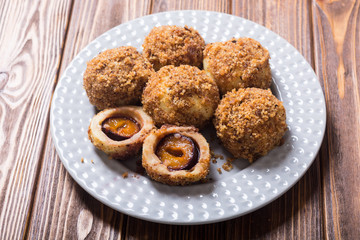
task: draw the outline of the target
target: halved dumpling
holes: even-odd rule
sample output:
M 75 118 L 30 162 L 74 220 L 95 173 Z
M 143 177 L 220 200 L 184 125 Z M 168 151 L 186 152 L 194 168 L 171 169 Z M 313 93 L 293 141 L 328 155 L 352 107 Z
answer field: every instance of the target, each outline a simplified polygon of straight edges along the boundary
M 126 107 L 113 108 L 104 110 L 95 115 L 91 121 L 88 131 L 89 138 L 94 145 L 96 147 L 116 159 L 123 159 L 137 154 L 141 148 L 142 145 L 145 138 L 154 127 L 153 121 L 150 116 L 143 111 L 141 107 L 131 106 L 124 106 Z
M 156 181 L 171 185 L 184 185 L 199 181 L 208 175 L 210 164 L 210 151 L 209 146 L 206 140 L 198 131 L 195 127 L 182 127 L 166 125 L 148 135 L 145 140 L 143 147 L 142 164 L 149 176 Z

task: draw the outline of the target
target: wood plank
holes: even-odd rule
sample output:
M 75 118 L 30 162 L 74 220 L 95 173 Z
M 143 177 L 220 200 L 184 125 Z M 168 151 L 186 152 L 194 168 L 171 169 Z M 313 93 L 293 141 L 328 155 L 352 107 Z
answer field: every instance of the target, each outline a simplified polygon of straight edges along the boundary
M 321 203 L 320 165 L 318 156 L 313 164 L 303 178 L 290 190 L 280 198 L 264 208 L 236 220 L 237 224 L 242 227 L 239 232 L 244 240 L 253 238 L 268 239 L 322 239 Z M 311 5 L 309 1 L 301 0 L 296 1 L 288 0 L 283 1 L 249 0 L 237 1 L 233 0 L 233 14 L 240 16 L 258 23 L 277 33 L 296 47 L 312 66 L 314 66 L 313 55 L 311 19 Z
M 327 239 L 358 239 L 360 234 L 360 189 L 358 185 L 360 181 L 360 164 L 359 160 L 360 152 L 360 124 L 359 120 L 360 112 L 359 81 L 358 73 L 360 69 L 359 61 L 360 57 L 360 17 L 359 13 L 360 1 L 343 0 L 345 1 L 313 1 L 313 23 L 315 31 L 315 50 L 316 70 L 323 84 L 327 106 L 327 147 L 322 149 L 321 155 L 322 159 L 321 163 L 323 194 L 324 227 Z
M 183 10 L 202 10 L 215 11 L 227 13 L 230 13 L 231 7 L 231 1 L 229 0 L 179 0 L 175 1 L 171 0 L 154 0 L 152 6 L 152 11 L 150 12 L 154 13 L 166 11 Z
M 49 132 L 46 137 L 46 143 L 43 156 L 41 160 L 43 164 L 38 182 L 36 196 L 31 218 L 31 223 L 27 236 L 30 240 L 36 238 L 43 239 L 121 239 L 125 234 L 122 228 L 128 217 L 105 206 L 85 192 L 70 176 L 66 171 L 58 157 L 54 148 Z M 86 1 L 76 0 L 73 5 L 66 42 L 64 49 L 60 73 L 62 73 L 75 55 L 92 40 L 102 33 L 115 26 L 124 22 L 149 13 L 151 4 L 148 0 L 140 1 L 116 1 L 100 0 Z
M 48 116 L 50 101 L 59 63 L 71 4 L 70 0 L 54 1 L 14 1 L 0 1 L 0 106 L 0 235 L 0 239 L 21 239 L 24 234 L 27 224 L 35 189 L 35 184 L 41 165 L 42 148 L 48 127 Z

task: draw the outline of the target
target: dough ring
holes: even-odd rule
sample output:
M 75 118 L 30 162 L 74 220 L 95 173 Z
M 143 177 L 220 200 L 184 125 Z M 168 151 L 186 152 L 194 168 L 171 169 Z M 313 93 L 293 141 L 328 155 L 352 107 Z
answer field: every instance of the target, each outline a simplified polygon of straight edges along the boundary
M 209 146 L 206 140 L 198 131 L 195 127 L 181 127 L 169 125 L 165 125 L 149 134 L 146 138 L 143 145 L 142 164 L 148 174 L 153 180 L 170 185 L 184 185 L 199 181 L 199 180 L 203 179 L 208 175 L 210 164 L 210 151 Z M 197 149 L 196 160 L 191 164 L 189 159 L 190 164 L 178 165 L 173 163 L 167 164 L 166 159 L 162 158 L 164 155 L 168 156 L 169 154 L 181 156 L 186 155 L 186 153 L 176 153 L 176 151 L 183 151 L 184 147 L 172 147 L 167 145 L 168 148 L 163 151 L 163 149 L 158 150 L 167 144 L 163 143 L 166 138 L 181 139 L 185 142 L 189 140 L 193 142 Z
M 145 138 L 154 127 L 153 121 L 150 116 L 143 111 L 141 107 L 133 106 L 123 106 L 125 107 L 113 108 L 104 110 L 95 115 L 92 119 L 88 131 L 89 138 L 96 148 L 101 150 L 115 159 L 124 159 L 128 157 L 136 155 L 140 150 Z M 116 128 L 120 129 L 119 125 L 112 123 L 111 127 L 108 123 L 110 119 L 119 119 L 126 122 L 124 123 L 119 123 L 126 127 L 126 123 L 130 123 L 132 131 L 125 132 L 120 133 L 124 136 L 116 136 L 118 132 L 111 132 L 111 130 L 115 131 Z

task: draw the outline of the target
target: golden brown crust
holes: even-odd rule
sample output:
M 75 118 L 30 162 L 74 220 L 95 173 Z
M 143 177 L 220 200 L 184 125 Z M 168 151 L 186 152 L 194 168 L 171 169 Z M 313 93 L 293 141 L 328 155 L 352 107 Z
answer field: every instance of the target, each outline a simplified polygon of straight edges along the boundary
M 219 93 L 215 82 L 203 71 L 195 67 L 184 65 L 178 67 L 170 66 L 165 66 L 158 71 L 152 74 L 143 93 L 142 101 L 144 109 L 153 119 L 156 125 L 160 126 L 164 124 L 183 125 L 193 125 L 199 128 L 203 127 L 212 117 L 219 101 Z
M 249 38 L 241 38 L 237 39 L 232 39 L 225 42 L 219 42 L 208 44 L 204 51 L 204 68 L 215 80 L 221 93 L 224 94 L 228 91 L 234 89 L 250 87 L 255 87 L 265 89 L 269 88 L 271 83 L 271 72 L 269 62 L 270 57 L 269 53 L 260 43 L 253 39 Z
M 253 88 L 233 90 L 227 93 L 221 101 L 215 113 L 214 123 L 218 136 L 221 140 L 225 148 L 237 158 L 243 158 L 247 159 L 251 162 L 258 157 L 266 155 L 269 151 L 279 144 L 282 138 L 287 130 L 285 109 L 282 103 L 272 94 L 270 90 L 266 90 Z
M 143 111 L 141 107 L 133 106 L 125 106 L 127 107 L 122 107 L 104 110 L 95 115 L 91 121 L 88 131 L 89 138 L 94 145 L 94 146 L 103 151 L 109 155 L 113 158 L 118 159 L 124 159 L 128 157 L 136 155 L 140 150 L 142 145 L 145 138 L 150 132 L 154 127 L 152 119 Z M 116 141 L 109 138 L 102 130 L 102 125 L 103 121 L 111 117 L 115 117 L 117 116 L 123 116 L 130 117 L 134 120 L 141 125 L 140 131 L 135 134 L 130 138 L 122 141 Z
M 138 53 L 135 47 L 122 46 L 118 48 L 107 50 L 101 53 L 87 63 L 87 67 L 84 76 L 84 87 L 89 98 L 90 103 L 96 106 L 97 109 L 101 110 L 107 108 L 116 107 L 124 105 L 130 105 L 139 103 L 143 89 L 150 75 L 153 71 L 151 64 Z
M 184 64 L 196 66 L 200 68 L 202 66 L 203 52 L 205 45 L 205 41 L 196 30 L 190 27 L 170 26 L 161 26 L 159 27 L 154 27 L 144 41 L 143 45 L 143 56 L 149 60 L 153 65 L 154 69 L 157 71 L 162 67 L 168 65 L 173 65 L 178 66 Z
M 166 125 L 168 126 L 163 125 L 160 129 L 154 131 L 145 139 L 143 147 L 142 164 L 148 174 L 153 180 L 170 185 L 186 185 L 204 179 L 208 175 L 210 164 L 210 151 L 209 146 L 205 138 L 199 133 L 198 133 L 196 128 L 192 127 L 181 127 Z M 155 153 L 158 144 L 165 136 L 174 133 L 178 133 L 192 139 L 197 145 L 199 149 L 199 159 L 196 165 L 189 170 L 181 170 L 171 171 L 162 163 Z

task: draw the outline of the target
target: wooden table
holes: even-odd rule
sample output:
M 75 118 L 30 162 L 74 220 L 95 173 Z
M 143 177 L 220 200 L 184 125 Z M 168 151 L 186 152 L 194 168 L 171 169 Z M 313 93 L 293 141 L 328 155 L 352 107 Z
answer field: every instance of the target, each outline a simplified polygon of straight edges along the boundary
M 0 239 L 160 239 L 355 239 L 360 239 L 360 98 L 359 94 L 360 54 L 360 0 L 276 0 L 120 0 L 91 0 L 87 1 L 75 0 L 40 1 L 0 0 L 0 202 Z M 79 187 L 65 170 L 55 150 L 49 131 L 49 112 L 53 92 L 60 76 L 73 57 L 94 38 L 111 28 L 134 18 L 153 13 L 180 9 L 197 9 L 223 12 L 243 17 L 263 25 L 283 37 L 299 50 L 315 70 L 325 94 L 327 109 L 327 129 L 321 149 L 310 169 L 302 179 L 282 197 L 263 208 L 245 216 L 219 223 L 195 226 L 176 226 L 153 223 L 133 218 L 106 207 Z

